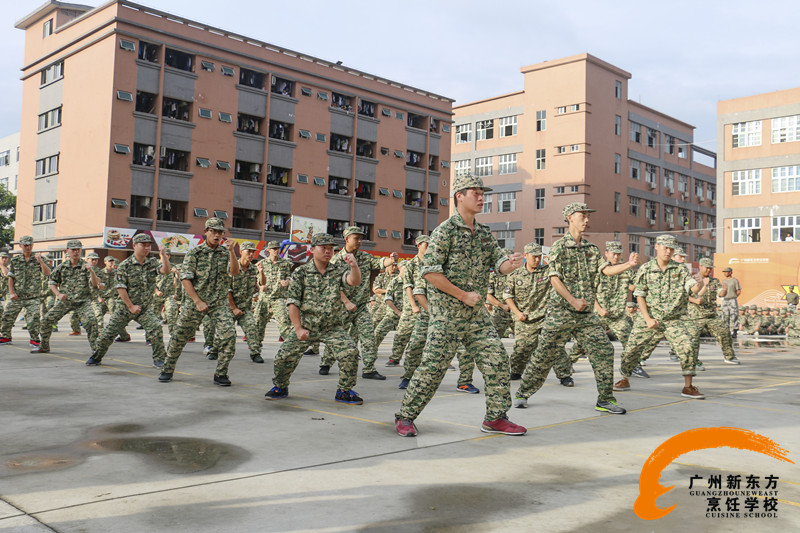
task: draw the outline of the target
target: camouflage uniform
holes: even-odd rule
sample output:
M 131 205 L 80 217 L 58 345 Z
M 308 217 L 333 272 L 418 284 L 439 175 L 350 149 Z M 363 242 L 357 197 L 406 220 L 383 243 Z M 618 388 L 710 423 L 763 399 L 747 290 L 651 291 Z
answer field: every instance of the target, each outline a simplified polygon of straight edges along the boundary
M 786 325 L 786 332 L 787 338 L 796 339 L 800 338 L 800 314 L 795 311 L 787 316 Z
M 183 292 L 183 288 L 178 279 L 176 274 L 171 272 L 168 276 L 170 281 L 165 286 L 165 295 L 167 295 L 165 302 L 165 316 L 170 336 L 174 335 L 180 308 L 180 303 Z
M 732 339 L 727 327 L 717 313 L 716 306 L 717 295 L 722 288 L 722 284 L 717 278 L 709 277 L 709 282 L 705 295 L 693 297 L 702 299 L 702 304 L 688 303 L 688 315 L 689 319 L 686 323 L 687 329 L 691 339 L 693 353 L 696 359 L 699 353 L 701 331 L 705 328 L 714 336 L 721 346 L 725 359 L 730 360 L 736 359 L 732 344 Z M 700 264 L 704 266 L 705 258 Z M 706 264 L 710 266 L 710 261 Z
M 220 351 L 215 376 L 227 376 L 229 364 L 235 353 L 235 330 L 233 317 L 227 298 L 230 283 L 229 266 L 230 258 L 228 249 L 221 245 L 213 249 L 205 242 L 187 253 L 182 265 L 181 280 L 189 280 L 201 301 L 208 305 L 208 310 L 201 313 L 188 295 L 184 293 L 175 333 L 170 339 L 162 374 L 172 374 L 186 344 L 194 336 L 198 327 L 207 315 L 215 324 L 215 345 Z M 214 219 L 208 219 L 207 225 Z
M 303 328 L 309 331 L 308 339 L 300 341 L 293 327 L 285 338 L 274 361 L 274 373 L 273 384 L 280 389 L 288 388 L 291 375 L 298 365 L 304 351 L 314 343 L 322 341 L 335 353 L 339 364 L 339 379 L 338 388 L 344 391 L 351 390 L 356 385 L 358 365 L 358 350 L 353 339 L 345 329 L 341 319 L 341 305 L 340 290 L 351 287 L 345 282 L 351 268 L 342 261 L 329 263 L 323 274 L 318 271 L 312 259 L 299 267 L 292 274 L 286 300 L 287 305 L 293 304 L 298 307 Z M 326 234 L 314 236 L 321 237 Z
M 2 307 L 0 307 L 0 324 L 2 324 L 2 315 L 5 311 L 5 307 L 6 307 L 9 300 L 8 293 L 8 277 L 0 271 L 0 298 L 2 298 Z M 10 257 L 7 252 L 0 252 L 0 257 L 9 257 L 9 264 L 10 262 Z
M 416 316 L 416 321 L 411 336 L 404 353 L 404 374 L 402 379 L 406 380 L 410 380 L 421 361 L 424 348 L 426 343 L 430 320 L 430 313 L 421 307 L 420 312 Z M 422 275 L 421 268 L 415 271 L 414 284 L 412 291 L 415 296 L 419 295 L 427 297 L 432 289 L 432 287 Z M 470 375 L 473 369 L 470 366 Z
M 763 310 L 760 323 L 758 330 L 759 335 L 768 335 L 772 334 L 773 317 L 769 315 L 769 308 L 764 308 L 764 312 Z
M 414 421 L 436 392 L 459 344 L 465 344 L 467 351 L 475 355 L 478 368 L 484 376 L 486 400 L 486 420 L 496 420 L 504 417 L 511 405 L 508 356 L 495 330 L 484 304 L 489 282 L 489 273 L 492 268 L 498 269 L 507 259 L 498 245 L 488 226 L 474 221 L 474 231 L 467 226 L 458 211 L 433 231 L 428 249 L 421 262 L 421 274 L 441 273 L 454 285 L 464 291 L 474 291 L 483 299 L 471 308 L 455 298 L 433 287 L 429 290 L 430 322 L 421 364 L 415 369 L 396 419 Z
M 740 323 L 740 327 L 742 331 L 749 335 L 753 335 L 758 332 L 761 321 L 760 315 L 756 314 L 750 314 L 749 311 L 757 311 L 757 307 L 755 305 L 751 305 L 748 309 L 748 313 L 744 315 Z
M 157 318 L 161 320 L 165 317 L 162 313 L 162 309 L 164 309 L 166 301 L 169 296 L 169 292 L 173 278 L 172 273 L 162 274 L 159 272 L 156 282 L 156 287 L 154 288 L 163 294 L 159 297 L 156 293 L 153 298 L 153 310 Z
M 376 296 L 374 305 L 371 314 L 374 328 L 377 328 L 381 321 L 386 315 L 388 308 L 385 303 L 384 298 L 385 294 L 381 294 L 375 293 Z M 387 272 L 381 272 L 375 279 L 373 283 L 373 293 L 377 290 L 385 290 L 394 275 L 390 276 Z M 376 349 L 380 344 L 376 343 Z
M 642 355 L 651 353 L 660 340 L 665 337 L 679 358 L 683 375 L 695 375 L 697 357 L 692 348 L 692 341 L 687 331 L 685 317 L 688 301 L 688 292 L 697 282 L 681 264 L 670 261 L 663 272 L 654 258 L 640 268 L 636 278 L 634 296 L 645 298 L 650 316 L 659 321 L 659 326 L 653 329 L 649 329 L 641 313 L 636 315 L 633 328 L 622 356 L 621 373 L 623 377 L 629 378 L 634 368 L 639 365 Z
M 418 306 L 416 300 L 412 302 L 408 294 L 409 291 L 413 292 L 414 283 L 414 279 L 420 269 L 420 258 L 416 256 L 410 260 L 405 262 L 405 267 L 402 279 L 402 306 L 398 306 L 402 310 L 396 328 L 396 332 L 393 341 L 391 359 L 397 361 L 401 359 L 403 354 L 410 339 L 417 317 L 417 313 L 413 313 L 412 304 Z
M 40 336 L 40 297 L 42 284 L 46 279 L 42 271 L 39 261 L 32 255 L 27 262 L 22 254 L 14 255 L 9 263 L 9 272 L 8 277 L 14 279 L 14 290 L 18 297 L 18 300 L 9 300 L 7 304 L 0 328 L 0 337 L 11 339 L 13 325 L 20 312 L 24 309 L 26 324 L 31 341 L 39 342 Z
M 403 278 L 399 276 L 394 276 L 389 282 L 386 288 L 386 292 L 384 295 L 384 301 L 392 301 L 402 314 L 406 298 L 403 286 Z M 379 348 L 386 335 L 397 327 L 400 317 L 388 305 L 384 304 L 388 311 L 375 330 L 375 341 L 376 349 Z
M 499 337 L 503 338 L 507 336 L 507 332 L 514 327 L 514 318 L 510 311 L 507 311 L 500 307 L 493 305 L 490 313 L 493 325 L 494 325 Z M 505 303 L 502 294 L 507 282 L 507 276 L 500 275 L 493 270 L 490 274 L 490 278 L 487 293 L 492 295 L 503 303 Z M 505 252 L 510 253 L 507 249 Z
M 99 329 L 103 329 L 104 325 L 104 315 L 107 313 L 113 315 L 117 306 L 124 306 L 116 289 L 117 285 L 117 269 L 108 270 L 104 268 L 95 270 L 96 274 L 104 286 L 104 290 L 99 290 L 98 295 L 105 300 L 101 303 L 96 297 L 92 303 Z M 131 338 L 123 325 L 118 331 L 118 335 L 122 341 L 129 341 Z
M 285 339 L 292 328 L 289 318 L 285 300 L 288 288 L 281 285 L 280 281 L 290 278 L 293 264 L 290 260 L 279 257 L 274 263 L 268 258 L 261 260 L 264 267 L 264 272 L 266 279 L 265 289 L 259 292 L 259 297 L 254 315 L 257 321 L 258 343 L 263 343 L 266 326 L 271 317 L 275 317 L 281 336 Z
M 115 302 L 113 312 L 108 324 L 103 330 L 96 342 L 96 351 L 91 357 L 97 361 L 101 361 L 117 334 L 121 333 L 132 319 L 144 327 L 146 338 L 151 343 L 154 363 L 164 361 L 166 354 L 163 337 L 163 328 L 155 313 L 154 302 L 154 292 L 161 264 L 159 260 L 153 257 L 146 257 L 141 265 L 133 254 L 123 261 L 115 272 L 115 278 L 114 289 L 125 289 L 132 304 L 140 306 L 141 310 L 138 314 L 132 314 L 119 297 Z
M 57 299 L 54 305 L 43 318 L 41 351 L 50 350 L 49 342 L 52 332 L 52 326 L 68 313 L 74 310 L 78 314 L 87 334 L 90 348 L 95 351 L 99 328 L 92 304 L 92 288 L 90 270 L 91 266 L 87 265 L 82 259 L 74 268 L 68 258 L 51 271 L 49 285 L 58 287 L 59 291 L 66 296 L 66 300 L 62 301 Z M 74 246 L 71 240 L 67 248 Z
M 550 290 L 547 308 L 537 347 L 526 368 L 516 398 L 528 398 L 542 386 L 559 353 L 564 347 L 569 338 L 573 337 L 585 347 L 594 372 L 598 394 L 598 402 L 616 402 L 612 392 L 613 382 L 613 361 L 614 349 L 598 316 L 591 310 L 596 297 L 596 289 L 603 276 L 602 271 L 611 264 L 603 258 L 597 246 L 583 239 L 578 244 L 569 232 L 553 244 L 549 252 L 548 277 L 558 277 L 572 296 L 586 300 L 588 304 L 584 311 L 578 311 L 554 289 Z
M 258 285 L 259 271 L 254 263 L 250 263 L 245 270 L 240 264 L 240 271 L 238 275 L 232 278 L 230 291 L 235 305 L 242 313 L 239 317 L 234 315 L 234 322 L 239 324 L 246 336 L 251 359 L 260 357 L 261 349 L 256 328 L 256 323 L 252 313 L 253 301 L 253 297 L 258 291 Z

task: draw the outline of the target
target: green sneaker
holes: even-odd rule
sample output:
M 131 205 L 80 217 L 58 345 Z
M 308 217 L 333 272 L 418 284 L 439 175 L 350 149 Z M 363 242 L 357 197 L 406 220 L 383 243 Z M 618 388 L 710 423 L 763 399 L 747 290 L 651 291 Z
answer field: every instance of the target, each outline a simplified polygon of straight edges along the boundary
M 607 412 L 613 414 L 617 414 L 621 415 L 626 413 L 625 409 L 617 405 L 616 401 L 598 401 L 595 407 L 595 410 L 603 412 Z

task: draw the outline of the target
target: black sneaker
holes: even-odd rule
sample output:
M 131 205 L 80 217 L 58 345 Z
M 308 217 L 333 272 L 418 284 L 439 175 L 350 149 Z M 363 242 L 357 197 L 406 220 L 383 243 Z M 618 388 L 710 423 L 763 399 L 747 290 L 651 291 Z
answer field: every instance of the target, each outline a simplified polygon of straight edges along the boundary
M 85 363 L 86 366 L 97 366 L 101 365 L 101 360 L 95 357 L 97 356 L 93 353 L 92 355 Z
M 164 361 L 158 361 L 154 360 L 153 363 L 153 367 L 159 369 L 160 369 L 163 367 L 164 363 Z
M 330 366 L 326 365 L 321 365 L 319 369 L 319 374 L 322 375 L 327 375 L 329 374 Z
M 641 365 L 636 366 L 631 372 L 632 375 L 636 377 L 643 378 L 650 378 L 649 374 L 641 367 Z
M 218 358 L 218 354 L 214 352 L 209 352 L 207 356 L 207 359 L 210 360 L 217 360 Z
M 520 380 L 522 376 L 521 374 L 512 372 L 511 374 L 510 372 L 510 380 Z
M 282 389 L 274 385 L 265 395 L 265 399 L 268 400 L 282 399 L 288 397 L 288 387 Z
M 35 347 L 30 350 L 30 353 L 50 353 L 50 350 L 51 349 L 39 346 Z
M 303 354 L 305 356 L 310 356 L 319 355 L 318 352 L 313 351 L 313 349 L 312 348 L 308 348 Z
M 359 405 L 363 404 L 363 399 L 359 397 L 357 393 L 353 390 L 343 391 L 338 388 L 335 397 L 335 401 L 343 403 Z
M 367 379 L 380 380 L 384 380 L 387 378 L 386 377 L 380 374 L 379 374 L 377 370 L 375 370 L 371 372 L 363 372 L 362 374 L 362 378 Z
M 251 355 L 251 360 L 255 363 L 264 363 L 264 359 L 259 355 L 257 354 L 252 356 Z
M 119 337 L 115 338 L 114 342 L 130 342 L 132 338 L 128 337 L 127 339 L 123 339 L 121 336 L 117 336 Z
M 607 412 L 611 414 L 616 414 L 621 415 L 626 413 L 626 410 L 618 405 L 615 401 L 598 401 L 595 407 L 595 410 L 603 412 Z
M 403 378 L 398 386 L 398 389 L 404 390 L 407 389 L 410 381 L 409 379 Z
M 220 376 L 215 374 L 213 378 L 213 382 L 215 385 L 224 386 L 231 386 L 231 382 L 227 376 L 225 375 Z
M 158 378 L 159 382 L 168 382 L 172 380 L 173 376 L 173 372 L 162 372 Z
M 567 376 L 568 377 L 561 378 L 560 381 L 561 385 L 565 387 L 574 387 L 574 381 L 571 377 Z

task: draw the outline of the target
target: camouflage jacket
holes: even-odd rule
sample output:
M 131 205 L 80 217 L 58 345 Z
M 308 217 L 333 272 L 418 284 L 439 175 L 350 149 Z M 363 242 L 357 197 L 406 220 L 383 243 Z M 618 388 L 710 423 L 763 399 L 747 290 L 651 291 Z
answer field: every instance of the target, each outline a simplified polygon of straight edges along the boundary
M 582 312 L 587 313 L 592 312 L 597 289 L 603 269 L 610 265 L 602 256 L 597 246 L 583 239 L 577 244 L 571 234 L 568 233 L 553 244 L 548 255 L 549 260 L 548 269 L 549 277 L 558 276 L 566 288 L 574 298 L 584 298 L 588 303 L 587 308 Z M 558 309 L 576 312 L 573 306 L 554 289 L 550 290 L 549 305 Z
M 393 276 L 386 289 L 386 293 L 384 296 L 384 301 L 392 301 L 397 308 L 402 311 L 406 303 L 407 298 L 405 294 L 403 279 L 399 276 Z
M 380 306 L 384 305 L 384 294 L 378 294 L 374 291 L 381 289 L 386 290 L 388 285 L 391 280 L 395 275 L 391 276 L 385 271 L 378 274 L 373 283 L 373 291 L 375 299 L 376 306 Z
M 421 264 L 421 259 L 416 255 L 415 257 L 405 262 L 405 268 L 402 282 L 402 309 L 408 309 L 407 312 L 411 312 L 411 303 L 405 288 L 411 288 L 413 294 L 413 289 L 415 285 L 415 278 L 419 275 Z M 397 308 L 401 308 L 399 304 Z
M 211 308 L 222 305 L 227 306 L 227 294 L 230 287 L 229 261 L 230 257 L 228 249 L 221 245 L 213 249 L 204 242 L 187 253 L 182 265 L 181 280 L 190 280 L 199 298 Z
M 268 257 L 261 261 L 264 265 L 264 271 L 266 279 L 266 284 L 265 296 L 269 298 L 285 298 L 289 287 L 283 287 L 280 283 L 281 280 L 289 279 L 292 272 L 292 261 L 279 257 L 277 261 L 273 263 Z
M 492 268 L 498 269 L 507 259 L 488 226 L 474 221 L 474 232 L 465 223 L 460 214 L 457 212 L 433 231 L 427 251 L 422 260 L 421 272 L 423 276 L 433 273 L 443 274 L 452 284 L 464 291 L 478 293 L 484 301 L 489 283 L 489 273 Z M 479 303 L 471 307 L 432 286 L 429 296 L 431 314 L 441 314 L 446 318 L 461 320 L 468 320 L 478 312 L 486 312 L 484 307 Z
M 419 268 L 416 269 L 414 273 L 414 280 L 412 292 L 415 295 L 420 295 L 427 296 L 432 287 L 422 275 L 422 261 L 420 260 Z
M 167 297 L 171 296 L 176 293 L 176 288 L 174 282 L 174 275 L 171 271 L 166 274 L 159 273 L 157 278 L 156 285 L 156 289 L 163 293 L 163 297 Z
M 253 302 L 253 296 L 258 295 L 258 285 L 259 271 L 254 263 L 250 263 L 246 270 L 240 265 L 240 269 L 239 274 L 231 279 L 231 286 L 230 290 L 235 304 L 237 308 L 243 311 L 251 310 Z
M 791 315 L 786 317 L 785 325 L 786 331 L 786 336 L 794 338 L 800 337 L 800 314 L 794 313 Z
M 39 261 L 32 255 L 27 263 L 21 253 L 13 256 L 9 263 L 9 273 L 8 277 L 14 278 L 14 289 L 19 298 L 23 300 L 35 298 L 39 298 L 42 284 L 46 277 L 43 273 Z
M 749 334 L 757 332 L 761 322 L 761 317 L 758 315 L 752 315 L 748 313 L 741 317 L 740 318 L 740 326 L 742 330 Z
M 596 300 L 602 307 L 608 311 L 608 319 L 615 320 L 626 316 L 626 303 L 628 298 L 629 286 L 632 282 L 632 275 L 630 271 L 626 271 L 618 275 L 610 276 L 601 275 L 597 289 Z
M 125 288 L 131 301 L 134 305 L 145 306 L 152 304 L 158 274 L 161 267 L 160 260 L 153 257 L 146 257 L 141 265 L 133 254 L 131 256 L 121 262 L 116 271 L 116 283 L 115 288 Z
M 539 266 L 530 273 L 525 266 L 519 268 L 506 277 L 506 281 L 502 296 L 503 303 L 507 299 L 512 299 L 521 312 L 527 316 L 526 322 L 533 322 L 543 319 L 545 315 L 548 301 L 547 297 L 551 288 L 550 279 L 547 274 L 548 266 Z
M 8 292 L 8 280 L 7 276 L 6 276 L 0 272 L 0 297 L 7 299 Z
M 351 268 L 344 262 L 330 263 L 322 275 L 316 268 L 312 259 L 309 262 L 298 267 L 292 274 L 287 293 L 286 304 L 294 304 L 299 308 L 303 327 L 311 332 L 319 333 L 342 325 L 342 315 L 344 311 L 339 291 L 349 286 L 346 282 L 346 277 Z
M 91 282 L 90 267 L 84 261 L 80 260 L 77 266 L 72 267 L 70 260 L 65 260 L 52 270 L 50 276 L 49 285 L 54 285 L 58 286 L 60 292 L 66 295 L 68 301 L 75 303 L 93 299 L 92 287 Z
M 119 295 L 116 289 L 116 282 L 117 270 L 108 271 L 106 268 L 94 270 L 104 287 L 104 289 L 98 291 L 97 295 L 107 300 L 119 297 Z
M 662 273 L 656 259 L 653 259 L 640 268 L 636 277 L 634 296 L 645 298 L 648 310 L 651 317 L 657 320 L 671 320 L 678 319 L 685 315 L 687 309 L 689 289 L 698 283 L 683 265 L 670 261 Z
M 709 277 L 708 287 L 704 295 L 701 296 L 693 295 L 693 297 L 702 299 L 702 304 L 697 304 L 690 302 L 688 305 L 688 314 L 689 318 L 712 318 L 717 316 L 716 303 L 718 294 L 723 287 L 721 283 L 717 278 Z
M 379 271 L 383 270 L 383 258 L 374 256 L 362 250 L 358 250 L 354 255 L 361 273 L 361 283 L 354 287 L 346 286 L 345 293 L 352 303 L 361 308 L 366 305 L 370 298 L 371 293 L 370 286 L 371 273 L 374 271 Z M 331 264 L 340 264 L 346 266 L 349 272 L 349 266 L 343 261 L 343 256 L 347 254 L 345 247 L 331 259 Z

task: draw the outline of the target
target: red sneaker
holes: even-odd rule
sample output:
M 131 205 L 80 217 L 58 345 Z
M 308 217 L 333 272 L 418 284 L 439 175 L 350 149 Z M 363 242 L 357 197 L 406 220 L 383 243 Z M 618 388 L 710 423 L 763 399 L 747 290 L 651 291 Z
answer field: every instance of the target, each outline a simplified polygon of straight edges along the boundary
M 11 344 L 12 340 L 11 338 L 5 337 L 0 337 L 0 345 L 7 344 Z
M 195 337 L 191 337 L 193 338 L 191 338 L 186 342 L 195 342 Z
M 77 336 L 82 335 L 80 334 L 82 333 L 73 331 L 68 334 L 71 336 Z
M 488 433 L 518 436 L 524 435 L 528 430 L 524 427 L 513 423 L 509 421 L 506 415 L 492 421 L 486 420 L 485 419 L 481 427 L 481 431 Z
M 400 436 L 407 437 L 412 437 L 417 435 L 417 430 L 413 422 L 413 421 L 405 419 L 396 419 L 395 424 L 397 432 Z

